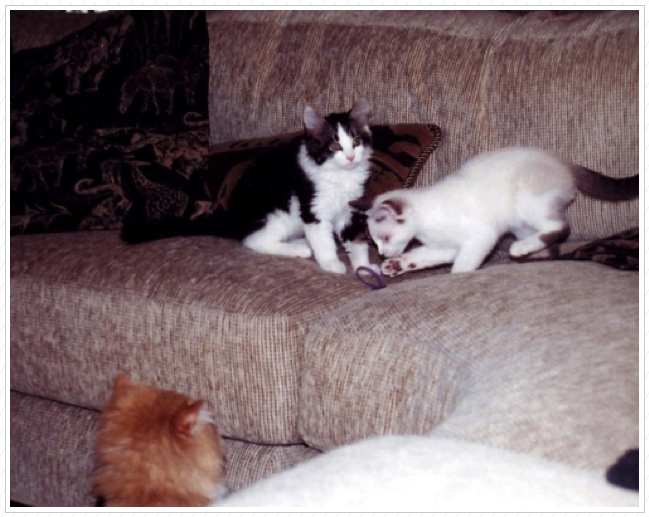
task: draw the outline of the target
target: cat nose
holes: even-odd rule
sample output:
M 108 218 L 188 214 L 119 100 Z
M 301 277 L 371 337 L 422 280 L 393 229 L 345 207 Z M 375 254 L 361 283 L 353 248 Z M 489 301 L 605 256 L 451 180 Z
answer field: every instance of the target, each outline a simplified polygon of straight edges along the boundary
M 349 162 L 352 162 L 354 159 L 354 155 L 347 155 L 346 158 Z

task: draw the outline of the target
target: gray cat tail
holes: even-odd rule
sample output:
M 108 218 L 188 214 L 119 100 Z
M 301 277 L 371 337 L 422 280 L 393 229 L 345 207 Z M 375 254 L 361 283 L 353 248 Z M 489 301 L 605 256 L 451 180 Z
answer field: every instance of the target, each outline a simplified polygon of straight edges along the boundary
M 639 175 L 618 179 L 609 177 L 581 166 L 575 166 L 571 169 L 576 180 L 577 188 L 587 196 L 602 200 L 613 201 L 623 201 L 633 199 L 639 197 Z

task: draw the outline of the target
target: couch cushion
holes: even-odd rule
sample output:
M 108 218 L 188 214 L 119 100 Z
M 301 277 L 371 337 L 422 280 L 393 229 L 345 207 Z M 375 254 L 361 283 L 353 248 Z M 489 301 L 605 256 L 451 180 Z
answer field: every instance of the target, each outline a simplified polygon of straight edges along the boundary
M 58 403 L 38 397 L 32 397 L 11 391 L 9 408 L 10 414 L 10 499 L 32 506 L 95 506 L 91 495 L 90 478 L 93 467 L 93 454 L 98 413 Z
M 302 443 L 297 431 L 297 405 L 304 337 L 308 327 L 323 314 L 366 291 L 353 275 L 332 275 L 321 270 L 314 261 L 267 256 L 254 253 L 233 241 L 204 237 L 167 239 L 134 246 L 122 244 L 116 231 L 18 236 L 11 238 L 11 389 L 87 408 L 100 409 L 106 403 L 115 373 L 124 371 L 136 379 L 206 399 L 224 436 L 269 444 Z
M 424 186 L 447 174 L 480 151 L 511 145 L 530 145 L 555 150 L 565 158 L 613 177 L 630 176 L 639 172 L 639 11 L 584 12 L 567 14 L 541 11 L 524 16 L 494 11 L 360 11 L 351 16 L 345 11 L 215 11 L 207 14 L 210 37 L 210 143 L 265 136 L 299 129 L 300 113 L 306 102 L 323 112 L 338 111 L 350 105 L 359 94 L 366 97 L 374 109 L 374 123 L 410 122 L 439 124 L 444 130 L 444 143 L 426 165 L 418 183 Z M 573 225 L 572 239 L 600 238 L 638 224 L 638 202 L 610 203 L 579 197 L 569 210 Z M 246 116 L 241 116 L 240 107 L 246 106 Z
M 559 261 L 516 265 L 495 265 L 470 274 L 440 275 L 398 283 L 349 302 L 322 318 L 307 335 L 300 429 L 308 445 L 325 450 L 375 434 L 426 434 L 475 441 L 544 457 L 582 468 L 605 468 L 625 450 L 638 444 L 639 392 L 638 312 L 638 273 L 617 270 L 594 263 Z

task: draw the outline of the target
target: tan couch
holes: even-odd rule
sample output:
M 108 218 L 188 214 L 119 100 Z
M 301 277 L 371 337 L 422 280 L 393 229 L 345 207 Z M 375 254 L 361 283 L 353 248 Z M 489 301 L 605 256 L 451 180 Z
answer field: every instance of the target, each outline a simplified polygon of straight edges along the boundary
M 476 273 L 450 275 L 446 267 L 389 281 L 386 290 L 369 291 L 351 273 L 341 276 L 324 273 L 313 261 L 261 256 L 235 242 L 209 237 L 181 237 L 132 246 L 121 244 L 118 231 L 90 231 L 11 237 L 10 366 L 11 499 L 38 506 L 92 506 L 89 481 L 97 417 L 117 372 L 206 399 L 225 439 L 230 489 L 235 490 L 340 445 L 381 434 L 425 434 L 493 445 L 581 468 L 602 469 L 639 441 L 639 274 L 581 260 L 512 264 L 500 250 Z M 442 143 L 426 164 L 417 184 L 429 185 L 479 151 L 522 143 L 551 149 L 580 164 L 618 178 L 639 173 L 638 76 L 639 18 L 638 11 L 565 13 L 463 12 L 350 12 L 224 11 L 209 13 L 211 143 L 299 130 L 299 114 L 307 102 L 326 112 L 345 109 L 361 94 L 372 103 L 375 123 L 415 122 L 439 124 L 444 134 Z M 579 197 L 569 210 L 572 227 L 569 247 L 639 225 L 639 202 L 606 203 Z

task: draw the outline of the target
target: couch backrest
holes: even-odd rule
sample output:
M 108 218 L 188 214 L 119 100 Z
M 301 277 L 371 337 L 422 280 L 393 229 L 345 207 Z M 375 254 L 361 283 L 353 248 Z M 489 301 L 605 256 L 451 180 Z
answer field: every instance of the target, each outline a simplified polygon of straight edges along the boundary
M 570 160 L 617 178 L 639 173 L 639 11 L 570 12 L 541 11 L 528 14 L 494 11 L 213 11 L 207 15 L 210 34 L 210 119 L 212 144 L 244 138 L 268 136 L 301 128 L 301 113 L 306 103 L 325 113 L 349 109 L 356 98 L 363 95 L 372 103 L 374 123 L 414 122 L 439 124 L 443 131 L 442 145 L 427 163 L 417 185 L 427 185 L 454 170 L 477 152 L 510 145 L 531 145 L 551 149 Z M 596 201 L 580 196 L 570 208 L 572 239 L 588 239 L 606 236 L 638 224 L 638 201 L 616 204 Z

